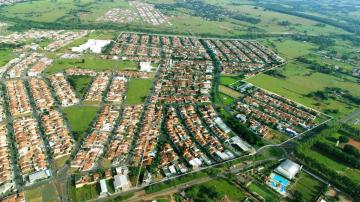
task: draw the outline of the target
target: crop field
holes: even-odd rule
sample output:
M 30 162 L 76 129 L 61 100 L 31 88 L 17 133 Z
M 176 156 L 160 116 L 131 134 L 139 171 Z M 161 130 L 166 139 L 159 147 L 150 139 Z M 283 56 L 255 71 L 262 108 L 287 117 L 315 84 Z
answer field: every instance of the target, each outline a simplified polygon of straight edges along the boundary
M 68 107 L 64 109 L 65 114 L 73 133 L 74 133 L 76 141 L 82 139 L 82 136 L 84 132 L 89 126 L 89 125 L 94 118 L 98 110 L 98 108 L 97 107 L 87 106 L 71 106 L 73 107 Z
M 128 105 L 131 105 L 140 104 L 144 102 L 147 95 L 148 95 L 149 91 L 150 88 L 152 84 L 152 80 L 150 79 L 131 79 L 128 83 L 128 91 L 127 91 L 125 103 Z
M 138 68 L 138 63 L 131 61 L 122 61 L 103 59 L 99 57 L 91 56 L 85 56 L 78 59 L 56 59 L 52 65 L 45 70 L 45 73 L 50 74 L 61 72 L 69 68 L 73 68 L 76 67 L 82 69 L 91 69 L 97 71 L 101 71 L 110 70 L 114 71 L 123 70 L 134 70 Z
M 287 78 L 278 78 L 265 74 L 260 74 L 254 77 L 247 79 L 247 81 L 257 86 L 293 100 L 309 107 L 323 111 L 327 109 L 334 109 L 338 110 L 338 114 L 333 115 L 336 116 L 341 117 L 349 113 L 357 107 L 357 106 L 350 103 L 346 103 L 331 99 L 319 101 L 306 95 L 310 93 L 323 90 L 327 87 L 335 87 L 348 90 L 353 96 L 358 97 L 360 96 L 360 85 L 328 74 L 313 72 L 302 65 L 295 63 L 290 63 L 285 66 L 283 71 L 280 72 Z

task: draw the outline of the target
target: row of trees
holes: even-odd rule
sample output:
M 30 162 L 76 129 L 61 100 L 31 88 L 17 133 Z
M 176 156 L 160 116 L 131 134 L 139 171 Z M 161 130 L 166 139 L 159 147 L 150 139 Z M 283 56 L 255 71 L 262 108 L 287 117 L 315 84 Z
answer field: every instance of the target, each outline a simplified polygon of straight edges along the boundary
M 317 149 L 322 153 L 338 161 L 348 165 L 354 168 L 360 169 L 360 160 L 358 159 L 354 156 L 344 152 L 340 149 L 338 148 L 322 142 L 318 142 L 314 144 L 314 147 Z

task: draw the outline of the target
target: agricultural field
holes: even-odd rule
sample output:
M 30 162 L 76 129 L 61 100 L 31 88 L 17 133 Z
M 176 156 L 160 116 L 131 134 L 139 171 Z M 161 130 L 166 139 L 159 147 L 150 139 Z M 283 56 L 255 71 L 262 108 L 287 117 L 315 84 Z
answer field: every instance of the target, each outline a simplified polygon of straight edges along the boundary
M 84 132 L 89 126 L 89 125 L 94 118 L 98 110 L 98 108 L 97 107 L 89 106 L 71 106 L 73 107 L 68 107 L 64 109 L 65 115 L 68 121 L 76 140 L 81 140 Z
M 128 83 L 128 88 L 126 96 L 125 103 L 128 105 L 133 105 L 140 104 L 144 102 L 149 92 L 149 90 L 152 85 L 152 80 L 150 79 L 131 79 Z

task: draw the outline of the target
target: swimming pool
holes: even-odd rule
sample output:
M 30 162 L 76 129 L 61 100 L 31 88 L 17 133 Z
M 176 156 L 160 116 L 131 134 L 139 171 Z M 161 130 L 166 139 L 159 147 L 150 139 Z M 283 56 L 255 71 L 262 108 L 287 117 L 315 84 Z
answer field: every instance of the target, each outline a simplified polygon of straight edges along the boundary
M 284 194 L 286 193 L 286 188 L 289 184 L 289 181 L 281 176 L 274 173 L 273 172 L 270 176 L 271 179 L 270 184 L 271 187 L 279 192 L 279 193 Z

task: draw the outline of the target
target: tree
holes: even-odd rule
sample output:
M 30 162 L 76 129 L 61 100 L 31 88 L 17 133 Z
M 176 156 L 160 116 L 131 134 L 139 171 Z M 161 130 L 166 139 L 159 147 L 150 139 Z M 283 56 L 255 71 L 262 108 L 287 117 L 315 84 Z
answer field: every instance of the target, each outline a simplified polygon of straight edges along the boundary
M 342 143 L 347 143 L 349 140 L 350 139 L 346 136 L 343 135 L 339 137 L 339 141 Z

